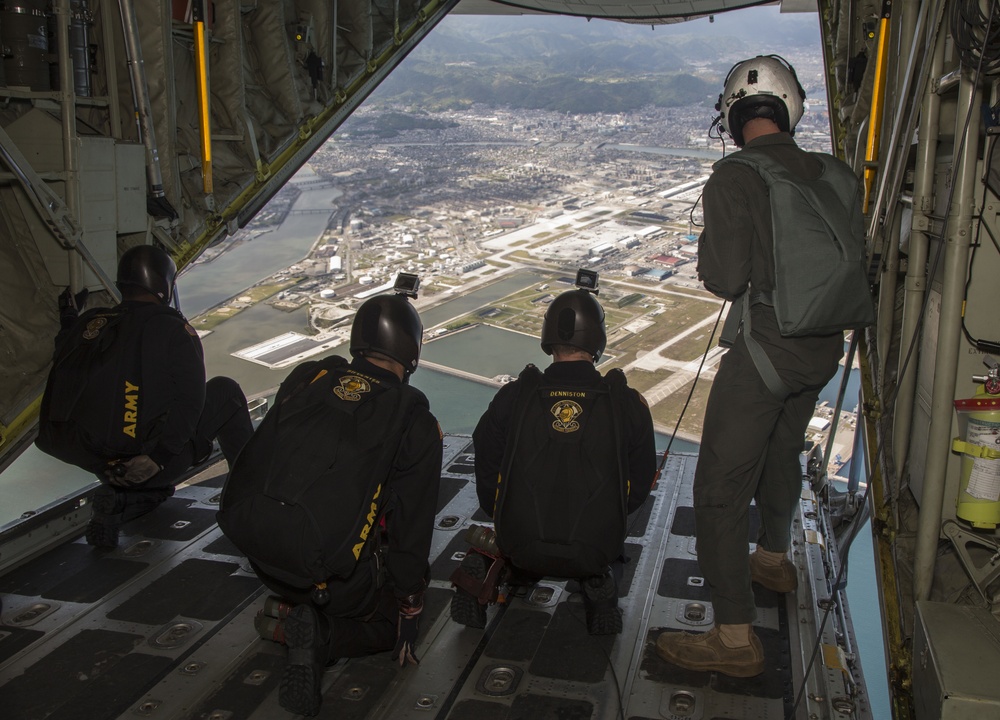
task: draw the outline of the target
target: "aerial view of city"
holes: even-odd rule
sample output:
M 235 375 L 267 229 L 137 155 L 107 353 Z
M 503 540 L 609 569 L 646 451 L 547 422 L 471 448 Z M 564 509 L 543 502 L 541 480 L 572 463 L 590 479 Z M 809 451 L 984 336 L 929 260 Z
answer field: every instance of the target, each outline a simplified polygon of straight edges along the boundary
M 292 365 L 325 352 L 343 352 L 354 311 L 368 296 L 389 290 L 399 271 L 418 274 L 425 339 L 422 368 L 483 386 L 487 398 L 529 362 L 545 365 L 537 340 L 546 304 L 571 285 L 578 267 L 600 273 L 600 299 L 607 313 L 609 342 L 599 369 L 624 368 L 631 384 L 645 395 L 658 430 L 671 435 L 686 405 L 677 435 L 695 442 L 718 357 L 717 328 L 723 303 L 702 288 L 697 275 L 697 241 L 701 227 L 700 192 L 724 146 L 708 135 L 714 114 L 708 88 L 719 88 L 727 67 L 747 50 L 736 46 L 731 54 L 696 68 L 704 83 L 697 101 L 666 107 L 650 105 L 619 112 L 572 112 L 466 103 L 432 111 L 392 97 L 362 106 L 246 228 L 208 252 L 182 276 L 183 307 L 203 336 L 210 370 L 235 375 L 251 394 L 276 386 Z M 830 151 L 820 58 L 814 53 L 785 51 L 810 95 L 809 108 L 795 136 L 809 150 Z M 850 451 L 850 432 L 839 439 L 836 453 L 846 458 Z M 247 274 L 230 271 L 243 254 Z M 225 279 L 213 270 L 226 262 Z

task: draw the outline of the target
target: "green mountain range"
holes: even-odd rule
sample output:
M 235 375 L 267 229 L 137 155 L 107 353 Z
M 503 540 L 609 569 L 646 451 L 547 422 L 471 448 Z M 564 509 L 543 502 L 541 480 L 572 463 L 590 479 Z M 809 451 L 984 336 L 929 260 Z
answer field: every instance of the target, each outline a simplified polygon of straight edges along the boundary
M 720 83 L 735 58 L 776 50 L 758 50 L 761 38 L 769 34 L 781 38 L 781 50 L 815 42 L 815 16 L 788 17 L 758 9 L 755 14 L 743 10 L 743 22 L 716 29 L 707 20 L 654 27 L 562 17 L 511 17 L 455 16 L 444 19 L 381 86 L 368 102 L 409 105 L 431 111 L 467 107 L 473 104 L 574 113 L 615 113 L 650 106 L 669 107 L 713 105 L 718 95 Z

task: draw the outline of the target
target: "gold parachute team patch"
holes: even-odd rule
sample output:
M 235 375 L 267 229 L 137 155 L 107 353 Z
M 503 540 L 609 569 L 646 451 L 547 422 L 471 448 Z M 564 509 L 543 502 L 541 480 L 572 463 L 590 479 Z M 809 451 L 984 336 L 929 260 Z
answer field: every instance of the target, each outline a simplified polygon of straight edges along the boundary
M 557 431 L 564 433 L 569 433 L 577 431 L 581 426 L 576 420 L 583 412 L 582 407 L 574 401 L 570 400 L 562 400 L 553 405 L 550 411 L 556 419 L 551 426 Z
M 99 317 L 89 321 L 82 335 L 83 338 L 87 340 L 91 340 L 97 337 L 100 331 L 108 322 L 107 318 Z
M 371 392 L 371 387 L 367 380 L 356 375 L 346 375 L 340 378 L 340 385 L 334 388 L 333 391 L 342 400 L 355 402 L 360 400 L 363 393 Z

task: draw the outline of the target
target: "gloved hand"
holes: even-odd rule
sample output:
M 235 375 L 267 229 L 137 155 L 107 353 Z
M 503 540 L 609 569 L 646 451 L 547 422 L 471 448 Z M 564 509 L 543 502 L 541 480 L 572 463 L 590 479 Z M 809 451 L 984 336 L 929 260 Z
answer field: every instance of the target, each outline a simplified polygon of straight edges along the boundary
M 403 599 L 400 604 L 397 632 L 397 642 L 393 652 L 393 659 L 398 661 L 401 668 L 407 663 L 415 665 L 420 663 L 414 652 L 415 646 L 419 629 L 419 619 L 423 609 L 423 590 Z
M 90 292 L 86 287 L 74 295 L 68 286 L 58 297 L 58 305 L 60 316 L 61 325 L 65 326 L 70 325 L 74 322 L 85 305 Z
M 147 455 L 139 455 L 122 462 L 117 463 L 110 468 L 105 473 L 108 478 L 109 484 L 119 487 L 132 487 L 146 482 L 158 473 L 162 468 Z

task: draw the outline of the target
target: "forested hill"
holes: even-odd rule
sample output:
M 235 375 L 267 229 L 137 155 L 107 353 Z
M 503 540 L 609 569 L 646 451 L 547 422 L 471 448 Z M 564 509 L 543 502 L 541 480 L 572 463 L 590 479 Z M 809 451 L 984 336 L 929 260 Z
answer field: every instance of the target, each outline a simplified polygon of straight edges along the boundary
M 649 105 L 669 107 L 715 104 L 721 79 L 735 60 L 760 52 L 760 36 L 769 33 L 780 40 L 781 47 L 765 52 L 780 52 L 815 40 L 815 18 L 758 12 L 756 17 L 743 17 L 715 28 L 705 20 L 653 28 L 605 21 L 588 22 L 580 18 L 454 16 L 445 19 L 386 80 L 372 99 L 372 103 L 417 104 L 430 111 L 480 104 L 573 113 L 622 112 Z

